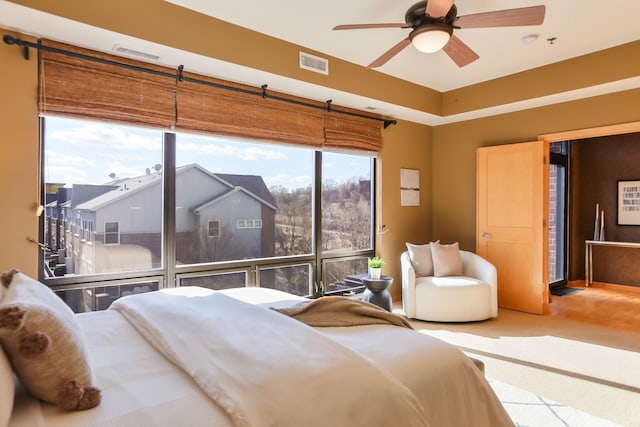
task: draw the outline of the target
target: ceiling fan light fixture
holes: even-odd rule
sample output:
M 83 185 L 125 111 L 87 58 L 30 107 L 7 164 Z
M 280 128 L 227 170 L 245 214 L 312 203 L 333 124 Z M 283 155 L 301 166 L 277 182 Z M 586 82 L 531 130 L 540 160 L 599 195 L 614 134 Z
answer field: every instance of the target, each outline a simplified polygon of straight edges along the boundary
M 432 53 L 441 50 L 448 42 L 451 36 L 453 30 L 451 26 L 444 24 L 425 24 L 413 30 L 410 35 L 411 42 L 414 47 L 421 52 L 426 53 Z

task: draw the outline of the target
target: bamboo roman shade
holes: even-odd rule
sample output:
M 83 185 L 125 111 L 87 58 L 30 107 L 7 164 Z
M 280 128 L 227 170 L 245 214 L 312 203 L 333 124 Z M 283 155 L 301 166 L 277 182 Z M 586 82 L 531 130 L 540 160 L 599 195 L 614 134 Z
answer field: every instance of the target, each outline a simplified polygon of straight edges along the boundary
M 191 76 L 203 81 L 243 89 L 238 91 L 186 81 L 179 82 L 177 97 L 177 109 L 178 113 L 176 129 L 202 131 L 225 135 L 261 139 L 320 147 L 324 141 L 323 128 L 323 113 L 321 109 L 290 103 L 268 98 L 262 98 L 258 95 L 260 91 L 251 87 L 202 76 Z M 287 99 L 297 99 L 292 96 Z
M 325 112 L 325 147 L 358 149 L 379 152 L 382 148 L 381 122 L 356 116 L 343 114 L 334 112 Z
M 326 104 L 306 99 L 199 75 L 192 74 L 112 55 L 46 40 L 42 43 L 47 48 L 41 49 L 39 103 L 40 112 L 58 114 L 98 120 L 108 120 L 131 124 L 273 141 L 309 146 L 378 151 L 382 148 L 381 122 L 378 116 L 359 117 L 357 110 L 339 109 L 353 114 L 344 114 L 330 110 Z
M 90 119 L 118 121 L 124 123 L 168 128 L 174 124 L 175 113 L 174 100 L 175 81 L 162 75 L 156 75 L 137 70 L 103 63 L 42 49 L 40 58 L 39 107 L 41 113 L 52 113 Z M 51 41 L 43 41 L 44 46 L 102 59 L 136 66 L 140 65 L 159 72 L 176 74 L 173 70 L 84 49 Z

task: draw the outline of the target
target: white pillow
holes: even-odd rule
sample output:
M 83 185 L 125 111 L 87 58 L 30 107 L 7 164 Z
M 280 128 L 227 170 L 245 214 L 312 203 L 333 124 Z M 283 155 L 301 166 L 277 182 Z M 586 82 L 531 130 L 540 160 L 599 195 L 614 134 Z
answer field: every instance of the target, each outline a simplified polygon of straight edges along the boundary
M 14 400 L 15 386 L 15 382 L 12 368 L 1 346 L 0 347 L 0 426 L 7 426 L 12 413 Z
M 433 260 L 434 276 L 438 277 L 451 276 L 461 276 L 463 273 L 463 269 L 462 258 L 460 254 L 458 242 L 447 245 L 443 245 L 436 242 L 431 244 L 432 256 Z
M 91 385 L 92 376 L 84 344 L 84 336 L 73 312 L 52 290 L 43 284 L 13 269 L 1 275 L 3 284 L 8 287 L 4 298 L 0 305 L 0 344 L 4 350 L 18 379 L 33 396 L 41 400 L 55 404 L 66 410 L 80 410 L 92 408 L 100 403 L 101 395 L 99 390 Z
M 433 276 L 434 271 L 432 257 L 431 244 L 427 244 L 417 245 L 409 243 L 405 243 L 409 252 L 410 259 L 415 271 L 417 277 Z

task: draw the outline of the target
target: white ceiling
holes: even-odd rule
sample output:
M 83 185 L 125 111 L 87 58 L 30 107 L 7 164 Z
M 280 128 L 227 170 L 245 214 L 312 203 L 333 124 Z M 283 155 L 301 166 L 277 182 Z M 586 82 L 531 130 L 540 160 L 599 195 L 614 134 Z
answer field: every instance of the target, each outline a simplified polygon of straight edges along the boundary
M 473 84 L 637 40 L 640 36 L 640 0 L 634 0 L 509 0 L 456 0 L 458 16 L 483 12 L 539 5 L 546 5 L 545 21 L 541 26 L 455 30 L 456 35 L 480 55 L 480 59 L 464 68 L 458 68 L 443 51 L 424 55 L 410 46 L 377 70 L 440 91 L 445 91 Z M 365 66 L 408 35 L 411 30 L 398 28 L 333 31 L 333 27 L 339 24 L 404 22 L 405 12 L 416 0 L 393 1 L 385 0 L 329 0 L 313 1 L 287 0 L 247 0 L 240 2 L 224 0 L 167 0 L 173 3 L 278 38 Z M 521 39 L 528 34 L 538 34 L 538 41 L 525 45 Z M 552 45 L 546 40 L 554 36 L 556 40 Z
M 611 3 L 600 0 L 456 0 L 459 15 L 544 4 L 546 8 L 546 17 L 543 25 L 527 27 L 456 30 L 455 34 L 480 55 L 480 59 L 464 68 L 459 68 L 442 52 L 427 54 L 417 52 L 411 45 L 382 67 L 378 71 L 440 91 L 450 90 L 637 40 L 640 36 L 640 26 L 637 22 L 640 11 L 640 0 L 617 0 Z M 373 107 L 376 113 L 430 125 L 436 125 L 602 94 L 640 86 L 640 77 L 535 99 L 451 116 L 443 117 L 308 83 L 171 48 L 54 16 L 6 1 L 0 0 L 0 26 L 25 33 L 111 53 L 115 45 L 159 55 L 157 63 L 174 68 L 183 63 L 186 70 L 208 75 L 214 70 L 217 77 L 258 87 L 267 83 L 271 89 L 322 101 L 332 99 L 334 104 L 361 109 Z M 408 29 L 380 29 L 332 31 L 334 25 L 357 23 L 404 22 L 404 13 L 415 1 L 363 0 L 326 0 L 310 2 L 295 0 L 246 0 L 242 2 L 223 0 L 171 0 L 171 2 L 323 53 L 365 66 L 407 35 Z M 531 44 L 522 44 L 521 37 L 529 34 L 539 34 L 538 40 Z M 553 45 L 546 41 L 551 37 L 557 38 Z

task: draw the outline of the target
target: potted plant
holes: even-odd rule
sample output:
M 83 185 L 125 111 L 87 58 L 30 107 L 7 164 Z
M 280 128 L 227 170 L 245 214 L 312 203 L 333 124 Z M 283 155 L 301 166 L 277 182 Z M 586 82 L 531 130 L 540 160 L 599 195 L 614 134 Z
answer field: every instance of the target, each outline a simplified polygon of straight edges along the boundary
M 369 276 L 374 279 L 379 279 L 381 275 L 381 269 L 384 264 L 384 260 L 378 257 L 368 258 Z

